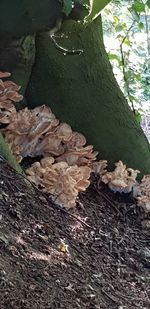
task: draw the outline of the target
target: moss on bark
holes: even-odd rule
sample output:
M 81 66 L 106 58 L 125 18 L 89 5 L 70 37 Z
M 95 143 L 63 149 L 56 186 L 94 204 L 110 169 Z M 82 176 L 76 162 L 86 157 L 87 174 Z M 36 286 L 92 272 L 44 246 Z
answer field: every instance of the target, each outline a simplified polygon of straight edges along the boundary
M 120 159 L 129 166 L 136 168 L 141 170 L 142 174 L 150 172 L 150 147 L 145 136 L 138 123 L 135 121 L 134 116 L 127 103 L 114 77 L 103 43 L 101 24 L 100 17 L 88 26 L 73 22 L 68 22 L 64 28 L 64 34 L 69 37 L 59 39 L 59 44 L 64 46 L 69 49 L 75 48 L 81 48 L 85 51 L 82 55 L 70 56 L 66 56 L 59 52 L 50 41 L 47 33 L 39 35 L 36 44 L 37 55 L 36 56 L 36 62 L 28 88 L 27 95 L 30 108 L 36 105 L 45 104 L 49 105 L 60 120 L 70 123 L 73 129 L 82 132 L 86 137 L 88 143 L 93 144 L 100 154 L 100 158 L 107 159 L 112 164 Z
M 4 140 L 4 139 L 0 133 L 0 155 L 5 158 L 8 162 L 14 169 L 20 173 L 22 173 L 22 170 L 19 164 L 18 164 L 13 156 L 10 151 L 7 145 Z

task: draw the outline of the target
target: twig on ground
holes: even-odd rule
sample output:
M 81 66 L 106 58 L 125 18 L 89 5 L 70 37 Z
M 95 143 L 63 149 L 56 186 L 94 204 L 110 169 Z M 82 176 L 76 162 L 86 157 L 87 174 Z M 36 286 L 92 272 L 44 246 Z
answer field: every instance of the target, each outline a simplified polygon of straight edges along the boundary
M 122 304 L 116 299 L 117 298 L 109 294 L 103 289 L 101 290 L 103 294 L 107 296 L 108 298 L 119 305 Z
M 114 208 L 117 213 L 121 215 L 121 213 L 117 207 L 116 207 L 115 203 L 112 202 L 104 193 L 100 192 L 95 188 L 94 187 L 94 192 L 95 190 L 97 194 L 102 197 Z

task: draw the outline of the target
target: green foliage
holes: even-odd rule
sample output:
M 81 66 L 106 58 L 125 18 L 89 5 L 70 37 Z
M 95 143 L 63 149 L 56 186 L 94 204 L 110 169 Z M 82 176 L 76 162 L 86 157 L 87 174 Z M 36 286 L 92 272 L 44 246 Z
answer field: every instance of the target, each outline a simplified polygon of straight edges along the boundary
M 145 12 L 145 3 L 144 5 L 143 1 L 139 0 L 135 0 L 130 9 L 136 12 L 136 13 L 140 13 Z
M 102 15 L 103 17 L 103 29 L 105 42 L 109 58 L 113 66 L 114 72 L 119 83 L 135 114 L 137 120 L 141 119 L 138 114 L 142 114 L 147 108 L 147 102 L 149 101 L 150 91 L 150 59 L 150 44 L 149 37 L 150 25 L 149 27 L 150 14 L 146 1 L 138 0 L 126 1 L 122 0 L 114 1 L 106 7 Z
M 150 9 L 150 0 L 147 0 L 146 4 Z

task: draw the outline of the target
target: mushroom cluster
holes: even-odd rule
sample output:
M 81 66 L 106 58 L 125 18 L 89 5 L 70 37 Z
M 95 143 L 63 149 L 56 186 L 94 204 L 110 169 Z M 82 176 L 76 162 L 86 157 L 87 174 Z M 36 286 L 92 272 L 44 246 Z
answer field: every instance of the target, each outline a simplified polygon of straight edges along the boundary
M 118 161 L 120 162 L 115 163 L 116 168 L 115 169 L 113 172 L 109 172 L 105 173 L 102 177 L 102 181 L 106 184 L 108 184 L 109 188 L 114 192 L 127 193 L 131 192 L 133 187 L 136 183 L 136 179 L 137 175 L 139 172 L 138 170 L 134 170 L 131 168 L 126 168 L 126 165 L 121 162 L 123 161 Z
M 77 132 L 73 132 L 70 126 L 65 123 L 59 123 L 59 121 L 48 107 L 44 106 L 37 107 L 32 110 L 26 108 L 17 112 L 13 103 L 18 102 L 24 98 L 18 94 L 20 87 L 11 81 L 4 81 L 0 80 L 1 91 L 0 94 L 0 105 L 1 111 L 0 115 L 1 123 L 8 124 L 2 131 L 4 137 L 17 161 L 21 162 L 23 158 L 28 156 L 33 157 L 41 156 L 46 157 L 53 156 L 57 162 L 65 161 L 70 166 L 83 166 L 87 165 L 92 168 L 97 156 L 98 152 L 93 150 L 93 146 L 91 145 L 86 146 L 86 140 L 84 136 Z M 0 72 L 0 77 L 3 78 L 9 77 L 10 73 L 5 72 L 5 73 Z
M 41 156 L 45 157 L 50 156 L 54 156 L 57 163 L 63 161 L 67 162 L 69 166 L 76 165 L 81 166 L 85 165 L 89 165 L 96 160 L 97 151 L 93 151 L 93 145 L 85 146 L 86 140 L 84 136 L 76 132 L 72 132 L 71 128 L 68 124 L 64 123 L 59 123 L 59 119 L 56 119 L 50 108 L 43 105 L 44 106 L 37 107 L 32 110 L 30 110 L 27 108 L 21 110 L 17 113 L 13 114 L 13 118 L 12 120 L 3 131 L 5 139 L 18 162 L 21 162 L 22 158 L 27 156 L 34 157 Z
M 69 166 L 76 165 L 80 166 L 89 165 L 94 161 L 96 160 L 96 157 L 98 153 L 97 151 L 93 151 L 93 147 L 92 145 L 84 146 L 86 145 L 86 141 L 85 137 L 81 134 L 77 132 L 72 132 L 72 133 L 69 140 L 65 142 L 65 150 L 63 154 L 59 156 L 56 160 L 58 162 L 64 161 L 68 163 Z
M 45 154 L 47 149 L 51 147 L 51 155 L 55 148 L 60 150 L 60 141 L 56 143 L 55 138 L 50 142 L 47 137 L 45 133 L 49 132 L 49 134 L 54 135 L 54 131 L 59 122 L 52 113 L 48 107 L 44 106 L 41 106 L 29 111 L 28 108 L 23 109 L 19 111 L 14 115 L 12 120 L 10 124 L 3 130 L 3 132 L 5 139 L 18 162 L 21 162 L 22 158 L 27 156 L 34 157 Z M 47 142 L 43 143 L 44 136 Z M 19 149 L 19 155 L 17 154 Z
M 121 161 L 117 162 L 114 172 L 107 172 L 107 160 L 96 161 L 97 151 L 94 151 L 92 145 L 86 145 L 86 138 L 81 133 L 73 132 L 70 126 L 65 123 L 60 123 L 52 112 L 50 108 L 44 105 L 30 110 L 26 108 L 16 112 L 15 103 L 20 101 L 24 98 L 18 93 L 20 86 L 9 80 L 4 81 L 1 79 L 10 77 L 10 73 L 6 72 L 0 72 L 0 129 L 13 154 L 20 163 L 24 157 L 42 157 L 42 161 L 33 163 L 32 166 L 25 171 L 29 180 L 33 182 L 44 191 L 50 193 L 58 204 L 68 208 L 75 207 L 78 193 L 86 190 L 90 183 L 89 179 L 91 171 L 100 175 L 101 179 L 113 192 L 128 193 L 134 188 L 134 194 L 139 206 L 143 207 L 146 212 L 150 212 L 150 175 L 146 175 L 142 180 L 141 185 L 137 183 L 136 178 L 139 171 L 128 168 Z
M 134 192 L 134 196 L 137 200 L 137 205 L 143 208 L 146 213 L 150 212 L 150 175 L 145 175 L 142 180 L 140 184 L 135 187 Z
M 10 76 L 11 74 L 7 72 L 0 72 L 0 124 L 9 124 L 12 120 L 15 113 L 16 115 L 16 110 L 14 105 L 15 103 L 20 101 L 23 99 L 22 95 L 18 94 L 19 89 L 20 91 L 20 86 L 17 85 L 13 82 L 9 80 L 3 81 L 2 79 Z
M 88 166 L 84 166 L 78 167 L 77 165 L 71 166 L 68 165 L 67 162 L 63 162 L 55 163 L 55 159 L 52 157 L 42 158 L 41 162 L 36 162 L 28 169 L 26 171 L 27 176 L 29 180 L 33 182 L 44 191 L 50 193 L 53 197 L 56 203 L 67 208 L 67 209 L 72 208 L 76 206 L 76 201 L 79 191 L 85 191 L 87 187 L 88 187 L 90 183 L 89 179 L 91 170 Z
M 71 208 L 75 206 L 75 202 L 79 192 L 85 190 L 90 184 L 89 180 L 90 176 L 92 163 L 96 160 L 97 151 L 93 151 L 93 145 L 86 146 L 86 140 L 83 135 L 73 131 L 69 125 L 65 123 L 60 123 L 59 121 L 52 112 L 50 108 L 44 105 L 30 110 L 27 108 L 21 110 L 17 112 L 15 108 L 14 103 L 22 100 L 22 96 L 18 94 L 20 87 L 10 81 L 3 82 L 1 79 L 1 90 L 0 94 L 1 110 L 1 123 L 5 123 L 5 127 L 1 129 L 3 135 L 17 161 L 20 163 L 24 157 L 33 157 L 41 156 L 43 159 L 39 162 L 35 162 L 30 168 L 25 171 L 28 178 L 45 191 L 51 193 L 54 197 L 57 203 L 66 207 Z M 11 75 L 7 73 L 1 73 L 0 77 L 7 77 Z

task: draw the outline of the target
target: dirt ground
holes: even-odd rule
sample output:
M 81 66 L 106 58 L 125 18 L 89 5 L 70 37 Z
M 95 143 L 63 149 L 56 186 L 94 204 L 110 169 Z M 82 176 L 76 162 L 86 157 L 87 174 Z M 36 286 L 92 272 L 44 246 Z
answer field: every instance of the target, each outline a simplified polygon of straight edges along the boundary
M 93 176 L 91 187 L 86 192 L 81 194 L 76 209 L 68 212 L 57 206 L 52 202 L 47 200 L 35 189 L 26 184 L 22 177 L 18 175 L 0 157 L 0 309 L 62 309 L 124 309 L 137 308 L 146 309 L 150 308 L 150 230 L 145 227 L 147 222 L 142 213 L 137 209 L 131 196 L 121 196 L 111 193 L 106 187 L 102 185 L 97 177 Z

